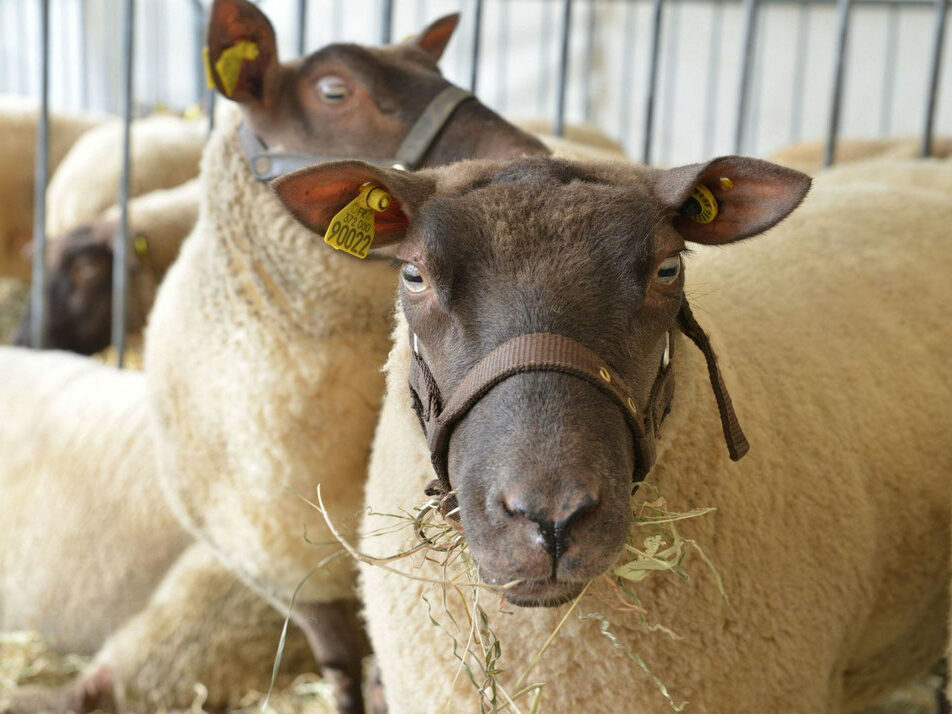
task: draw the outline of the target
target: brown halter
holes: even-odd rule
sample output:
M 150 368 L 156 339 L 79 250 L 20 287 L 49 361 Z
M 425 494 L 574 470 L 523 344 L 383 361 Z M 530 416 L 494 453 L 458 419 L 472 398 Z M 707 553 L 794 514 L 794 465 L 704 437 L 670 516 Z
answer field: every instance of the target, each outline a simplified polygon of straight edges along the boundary
M 569 337 L 547 333 L 531 333 L 518 336 L 496 347 L 470 369 L 445 401 L 432 373 L 416 349 L 415 338 L 411 358 L 409 383 L 415 409 L 427 440 L 433 466 L 439 480 L 426 488 L 429 494 L 447 494 L 451 490 L 447 465 L 449 442 L 453 429 L 472 407 L 495 386 L 515 374 L 537 371 L 551 371 L 574 375 L 600 389 L 619 406 L 632 434 L 636 455 L 633 482 L 642 481 L 656 460 L 656 443 L 662 421 L 669 411 L 674 392 L 674 376 L 670 361 L 673 348 L 670 340 L 645 407 L 638 407 L 631 390 L 618 373 L 593 351 Z M 740 427 L 708 337 L 696 321 L 685 298 L 677 318 L 679 328 L 704 354 L 730 457 L 736 461 L 748 452 L 749 445 Z

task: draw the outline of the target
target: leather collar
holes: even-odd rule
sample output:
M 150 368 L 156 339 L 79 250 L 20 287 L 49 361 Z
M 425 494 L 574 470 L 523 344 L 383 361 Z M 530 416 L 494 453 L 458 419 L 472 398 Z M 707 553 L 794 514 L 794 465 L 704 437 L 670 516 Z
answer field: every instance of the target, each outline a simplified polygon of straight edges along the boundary
M 289 152 L 270 151 L 246 121 L 242 123 L 239 129 L 239 140 L 248 160 L 251 171 L 257 181 L 264 182 L 317 163 L 348 158 L 355 158 L 374 165 L 405 170 L 413 170 L 418 168 L 437 135 L 460 104 L 473 96 L 470 92 L 454 86 L 449 86 L 443 90 L 429 103 L 399 146 L 393 159 L 378 159 L 354 157 L 328 156 Z

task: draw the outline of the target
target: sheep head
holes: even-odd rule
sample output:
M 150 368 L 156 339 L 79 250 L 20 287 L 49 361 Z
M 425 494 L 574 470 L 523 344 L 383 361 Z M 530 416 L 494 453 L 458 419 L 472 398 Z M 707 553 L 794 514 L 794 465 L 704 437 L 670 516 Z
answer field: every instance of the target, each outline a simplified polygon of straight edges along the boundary
M 274 182 L 276 193 L 302 223 L 318 230 L 367 182 L 382 187 L 393 196 L 387 210 L 377 214 L 377 247 L 393 246 L 401 267 L 400 302 L 418 351 L 444 396 L 452 392 L 481 358 L 514 337 L 545 332 L 570 338 L 597 354 L 626 385 L 639 409 L 644 409 L 659 372 L 668 333 L 674 328 L 684 297 L 681 255 L 687 241 L 724 245 L 766 230 L 790 213 L 804 197 L 810 180 L 803 174 L 755 159 L 727 157 L 667 171 L 621 164 L 585 164 L 547 158 L 525 158 L 512 163 L 470 162 L 409 175 L 349 161 L 302 170 Z M 498 584 L 520 582 L 506 592 L 510 602 L 526 606 L 552 606 L 567 601 L 617 560 L 629 532 L 632 479 L 638 457 L 626 417 L 617 401 L 579 376 L 554 371 L 515 373 L 491 387 L 454 425 L 446 451 L 447 477 L 458 501 L 460 522 L 484 580 Z M 717 204 L 716 217 L 700 204 Z
M 253 129 L 269 149 L 322 156 L 376 158 L 391 158 L 431 101 L 451 85 L 440 73 L 437 64 L 460 19 L 455 13 L 434 21 L 419 34 L 402 43 L 374 48 L 351 44 L 331 44 L 302 58 L 283 63 L 278 61 L 275 32 L 267 17 L 249 0 L 216 0 L 212 7 L 208 31 L 208 79 L 226 97 L 239 103 Z M 539 141 L 506 122 L 472 97 L 456 108 L 423 157 L 423 165 L 440 165 L 466 158 L 504 158 L 529 153 L 548 153 Z

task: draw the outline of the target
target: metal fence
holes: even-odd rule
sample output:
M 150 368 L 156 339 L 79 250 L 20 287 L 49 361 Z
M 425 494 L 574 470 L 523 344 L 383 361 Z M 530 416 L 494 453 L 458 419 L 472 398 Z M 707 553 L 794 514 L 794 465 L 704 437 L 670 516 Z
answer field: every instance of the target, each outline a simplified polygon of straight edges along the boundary
M 550 116 L 556 134 L 561 134 L 568 120 L 594 122 L 617 136 L 632 156 L 647 163 L 670 160 L 677 122 L 693 121 L 694 160 L 709 157 L 720 147 L 740 154 L 750 149 L 767 85 L 775 93 L 781 82 L 766 82 L 765 53 L 769 46 L 765 19 L 770 12 L 784 13 L 780 36 L 792 47 L 787 53 L 789 105 L 787 140 L 796 141 L 804 134 L 805 109 L 814 107 L 817 92 L 826 97 L 824 160 L 830 165 L 842 126 L 847 79 L 869 72 L 869 67 L 850 68 L 851 31 L 857 12 L 873 12 L 873 26 L 882 30 L 882 46 L 873 53 L 881 60 L 878 133 L 891 133 L 899 88 L 907 92 L 911 77 L 923 84 L 916 108 L 903 101 L 902 119 L 919 112 L 920 154 L 929 156 L 938 117 L 948 0 L 472 0 L 372 0 L 355 9 L 355 3 L 298 0 L 277 5 L 264 0 L 261 8 L 274 19 L 280 15 L 293 30 L 278 37 L 292 55 L 337 39 L 386 43 L 399 36 L 397 29 L 415 30 L 439 14 L 459 8 L 465 14 L 447 76 L 477 91 L 487 104 L 508 114 L 513 67 L 522 67 L 528 51 L 538 57 L 530 76 L 536 87 L 537 108 Z M 113 305 L 126 305 L 128 232 L 129 128 L 133 114 L 158 104 L 172 74 L 161 45 L 169 38 L 173 3 L 160 6 L 155 0 L 57 0 L 58 41 L 50 43 L 51 0 L 0 0 L 0 26 L 5 70 L 0 73 L 0 90 L 38 94 L 41 107 L 36 152 L 32 305 L 34 345 L 42 346 L 45 327 L 45 225 L 51 65 L 70 76 L 66 86 L 72 103 L 87 107 L 92 103 L 90 13 L 110 3 L 120 16 L 102 36 L 98 50 L 113 58 L 119 76 L 106 85 L 119 91 L 99 92 L 99 108 L 120 112 L 125 122 L 122 174 L 118 195 L 121 217 L 114 247 Z M 190 43 L 190 69 L 184 92 L 210 110 L 215 99 L 205 88 L 201 57 L 207 6 L 198 0 L 176 0 L 175 26 L 187 26 L 176 38 Z M 899 72 L 901 20 L 910 13 L 918 17 L 913 42 L 929 53 L 926 61 Z M 135 102 L 137 38 L 150 45 L 143 62 L 150 101 Z M 113 310 L 113 341 L 122 364 L 126 335 L 124 310 Z M 836 17 L 829 48 L 817 40 L 818 16 L 826 23 Z M 539 16 L 529 38 L 513 16 L 531 11 Z M 809 70 L 820 48 L 830 53 L 828 66 L 818 73 Z M 686 120 L 676 100 L 689 95 L 694 105 Z M 621 35 L 621 43 L 609 48 L 605 39 L 609 32 Z M 733 59 L 737 84 L 726 81 Z M 695 82 L 683 90 L 685 70 Z M 717 136 L 730 129 L 729 146 Z M 698 54 L 699 36 L 707 46 L 702 56 Z M 80 28 L 70 41 L 69 25 Z M 922 42 L 922 28 L 928 28 L 928 41 Z M 94 76 L 115 76 L 101 70 Z M 27 60 L 31 48 L 36 63 Z

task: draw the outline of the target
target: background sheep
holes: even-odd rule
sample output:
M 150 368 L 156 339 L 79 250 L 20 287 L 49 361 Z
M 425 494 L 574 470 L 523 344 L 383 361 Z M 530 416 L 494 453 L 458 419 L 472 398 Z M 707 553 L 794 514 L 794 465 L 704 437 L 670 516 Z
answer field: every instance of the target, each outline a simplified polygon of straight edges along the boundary
M 114 205 L 98 219 L 51 239 L 47 255 L 48 271 L 48 324 L 47 347 L 91 354 L 104 350 L 111 343 L 113 243 L 118 228 L 119 208 Z M 143 329 L 159 284 L 178 253 L 179 247 L 194 226 L 198 215 L 199 187 L 196 179 L 172 189 L 155 191 L 130 200 L 128 206 L 132 248 L 130 252 L 127 330 L 134 335 Z M 31 327 L 31 316 L 28 308 L 17 335 L 17 344 L 28 346 Z
M 752 451 L 735 465 L 728 460 L 704 358 L 677 333 L 674 340 L 675 395 L 649 479 L 675 510 L 716 506 L 716 513 L 682 524 L 683 535 L 702 545 L 719 572 L 729 603 L 706 572 L 684 582 L 665 574 L 647 579 L 636 589 L 649 620 L 674 630 L 678 640 L 647 629 L 597 582 L 577 609 L 607 615 L 613 633 L 663 679 L 676 699 L 701 712 L 853 710 L 928 669 L 942 653 L 948 609 L 949 450 L 952 338 L 937 306 L 946 302 L 952 257 L 945 248 L 952 206 L 946 197 L 885 186 L 825 186 L 821 180 L 804 207 L 765 237 L 722 251 L 702 251 L 689 261 L 686 291 L 713 337 Z M 668 171 L 527 160 L 514 166 L 476 163 L 407 176 L 352 163 L 311 168 L 278 181 L 278 191 L 304 222 L 318 224 L 364 180 L 388 188 L 411 221 L 405 242 L 400 229 L 387 234 L 401 256 L 418 266 L 403 272 L 402 308 L 387 369 L 388 390 L 375 443 L 367 492 L 369 512 L 412 513 L 435 474 L 407 386 L 411 329 L 445 396 L 477 358 L 512 335 L 535 330 L 584 335 L 646 400 L 681 291 L 662 287 L 628 292 L 632 275 L 652 276 L 682 239 L 721 244 L 763 230 L 795 206 L 804 189 L 802 177 L 760 161 L 730 158 Z M 455 428 L 447 461 L 471 552 L 486 578 L 533 578 L 537 567 L 569 579 L 573 587 L 542 579 L 509 591 L 508 599 L 527 604 L 578 592 L 573 569 L 594 575 L 613 563 L 609 534 L 623 538 L 630 520 L 609 518 L 608 488 L 626 507 L 633 452 L 619 407 L 579 379 L 548 372 L 510 377 L 482 398 Z M 568 616 L 558 638 L 521 684 L 515 681 L 568 612 L 566 607 L 521 609 L 483 591 L 480 597 L 501 641 L 502 659 L 493 664 L 511 694 L 532 682 L 543 682 L 542 708 L 563 711 L 664 711 L 668 704 L 637 662 L 612 649 L 596 621 Z M 477 710 L 477 696 L 451 652 L 467 641 L 467 606 L 451 587 L 444 602 L 439 589 L 361 565 L 370 630 L 391 712 Z M 570 537 L 535 532 L 536 509 L 571 508 L 591 473 L 621 474 L 603 482 L 592 506 L 573 513 Z M 705 227 L 680 216 L 654 224 L 658 211 L 675 214 L 697 182 L 706 185 L 721 204 L 720 218 Z M 393 521 L 367 514 L 362 527 L 361 551 L 386 556 L 417 542 L 412 534 L 377 531 Z M 419 558 L 401 564 L 416 578 L 467 578 L 459 558 L 447 570 Z M 453 252 L 438 250 L 434 226 L 452 226 Z M 650 247 L 614 245 L 645 234 L 631 222 L 649 228 Z M 563 477 L 546 459 L 586 464 Z M 431 300 L 429 282 L 444 296 L 454 275 L 452 303 Z M 560 542 L 549 561 L 534 556 Z M 443 342 L 444 325 L 453 325 L 453 340 Z M 734 181 L 732 194 L 718 180 L 726 176 Z
M 912 159 L 920 157 L 921 138 L 900 138 L 898 139 L 841 139 L 837 141 L 835 152 L 835 163 L 839 165 L 874 159 Z M 770 161 L 814 175 L 824 167 L 825 141 L 809 141 L 788 146 L 767 157 Z M 936 158 L 945 158 L 952 155 L 952 138 L 944 137 L 936 137 L 933 141 L 931 157 Z
M 0 174 L 0 275 L 27 280 L 30 274 L 30 260 L 24 249 L 32 238 L 33 215 L 34 165 L 36 146 L 36 130 L 38 110 L 35 102 L 7 95 L 0 95 L 0 164 L 3 168 Z M 67 152 L 80 135 L 102 122 L 102 118 L 50 112 L 49 170 L 52 174 Z
M 51 235 L 59 235 L 95 219 L 116 202 L 121 168 L 122 124 L 117 120 L 108 122 L 85 134 L 72 148 L 50 180 L 47 197 L 47 232 Z M 157 115 L 135 120 L 132 125 L 130 153 L 131 169 L 129 196 L 134 197 L 157 190 L 179 186 L 197 175 L 207 127 L 205 123 L 166 115 Z

